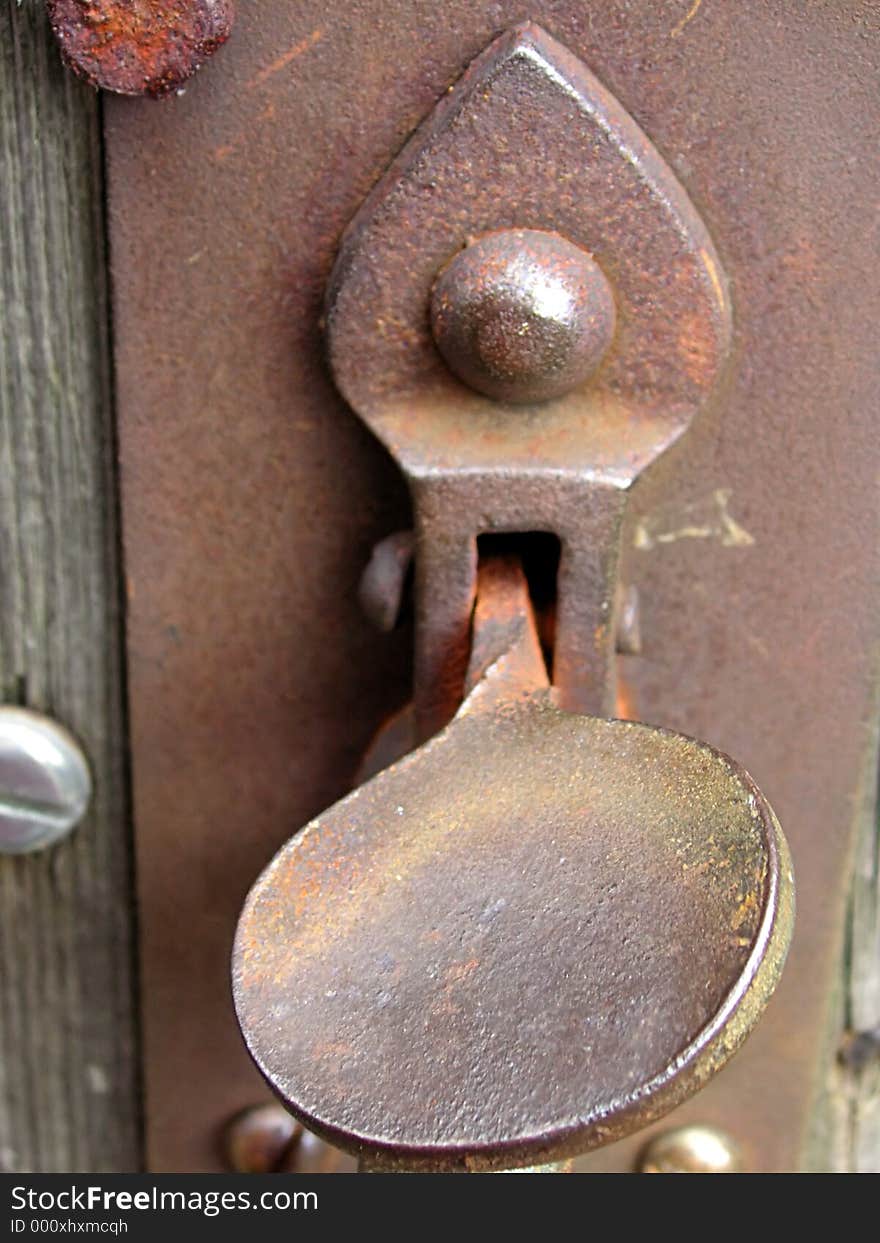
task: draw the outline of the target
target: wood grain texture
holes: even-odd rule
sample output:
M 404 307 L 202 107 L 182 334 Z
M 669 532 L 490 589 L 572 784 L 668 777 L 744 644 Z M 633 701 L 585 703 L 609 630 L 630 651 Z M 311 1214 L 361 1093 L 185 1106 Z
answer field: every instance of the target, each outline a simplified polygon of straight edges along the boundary
M 0 1171 L 96 1172 L 139 1168 L 139 1131 L 133 995 L 133 907 L 127 822 L 107 308 L 102 207 L 102 161 L 98 97 L 62 69 L 40 0 L 0 0 L 0 699 L 46 710 L 79 734 L 93 767 L 97 794 L 89 818 L 66 843 L 34 857 L 0 858 Z
M 840 1046 L 840 1055 L 833 1069 L 829 1093 L 831 1105 L 832 1133 L 831 1150 L 833 1167 L 840 1172 L 880 1173 L 880 825 L 877 814 L 877 787 L 872 781 L 863 796 L 864 828 L 855 859 L 841 1003 L 841 1022 L 845 1033 Z

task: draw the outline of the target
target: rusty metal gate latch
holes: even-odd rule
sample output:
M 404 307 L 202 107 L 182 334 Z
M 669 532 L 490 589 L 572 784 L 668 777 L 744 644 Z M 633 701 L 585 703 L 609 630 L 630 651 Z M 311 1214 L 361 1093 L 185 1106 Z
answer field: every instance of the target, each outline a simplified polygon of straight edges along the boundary
M 306 1125 L 360 1157 L 364 1169 L 475 1171 L 550 1165 L 620 1137 L 652 1121 L 698 1089 L 728 1059 L 755 1023 L 779 977 L 791 932 L 794 891 L 786 843 L 770 807 L 742 768 L 705 744 L 648 725 L 612 719 L 618 546 L 627 488 L 684 431 L 715 386 L 728 346 L 729 308 L 725 278 L 710 238 L 680 184 L 631 118 L 576 58 L 537 27 L 525 24 L 496 39 L 427 118 L 366 202 L 344 236 L 328 294 L 327 331 L 331 366 L 343 395 L 395 457 L 409 479 L 415 511 L 416 621 L 415 717 L 422 744 L 317 818 L 282 849 L 251 890 L 238 926 L 233 973 L 237 1013 L 250 1053 L 274 1090 Z M 554 625 L 541 642 L 516 540 L 538 531 L 560 541 Z

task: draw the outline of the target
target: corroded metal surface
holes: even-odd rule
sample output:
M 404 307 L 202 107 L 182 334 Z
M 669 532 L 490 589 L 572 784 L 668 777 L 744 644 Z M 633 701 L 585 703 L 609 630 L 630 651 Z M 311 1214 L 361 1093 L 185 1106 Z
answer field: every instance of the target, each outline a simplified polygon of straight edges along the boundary
M 495 39 L 426 118 L 363 205 L 345 233 L 329 287 L 326 312 L 329 358 L 342 393 L 400 463 L 411 484 L 417 526 L 415 703 L 423 737 L 446 723 L 460 700 L 474 587 L 476 537 L 483 532 L 551 531 L 563 542 L 553 679 L 568 708 L 610 714 L 613 704 L 614 592 L 623 492 L 688 426 L 719 378 L 730 331 L 726 278 L 706 229 L 673 173 L 622 106 L 571 52 L 534 23 L 524 23 Z M 539 269 L 564 292 L 573 318 L 551 344 L 532 309 L 521 329 Z M 530 358 L 521 341 L 539 336 L 541 359 Z M 481 331 L 504 339 L 476 347 L 472 334 Z M 494 287 L 492 304 L 485 302 L 487 275 Z
M 319 307 L 341 232 L 418 123 L 496 33 L 530 14 L 583 60 L 648 133 L 705 218 L 730 278 L 735 321 L 731 362 L 715 397 L 687 435 L 633 487 L 624 531 L 623 576 L 640 590 L 642 654 L 621 657 L 631 713 L 710 742 L 741 760 L 766 792 L 786 829 L 798 877 L 798 923 L 784 978 L 758 1029 L 724 1071 L 674 1118 L 721 1127 L 742 1146 L 745 1168 L 772 1171 L 801 1167 L 824 1066 L 826 1004 L 839 962 L 856 797 L 876 779 L 875 725 L 880 533 L 874 498 L 880 450 L 876 427 L 878 293 L 872 220 L 880 193 L 877 162 L 864 159 L 865 136 L 880 128 L 880 48 L 872 0 L 808 7 L 796 0 L 703 3 L 689 21 L 690 0 L 535 0 L 451 0 L 434 8 L 396 0 L 254 0 L 239 7 L 236 34 L 212 67 L 161 107 L 109 97 L 106 103 L 119 408 L 149 1151 L 153 1169 L 218 1169 L 217 1126 L 264 1091 L 237 1032 L 228 989 L 228 950 L 247 884 L 292 832 L 349 788 L 360 754 L 379 722 L 408 697 L 409 631 L 380 636 L 362 619 L 356 585 L 374 542 L 411 522 L 400 475 L 339 399 L 322 360 Z M 581 1168 L 634 1169 L 644 1135 L 581 1158 Z
M 787 849 L 772 812 L 750 779 L 735 764 L 702 743 L 637 724 L 561 713 L 546 677 L 522 577 L 509 565 L 490 565 L 479 577 L 470 695 L 446 731 L 318 817 L 280 852 L 251 891 L 239 924 L 233 970 L 236 1007 L 248 1047 L 275 1091 L 307 1125 L 369 1160 L 381 1156 L 402 1168 L 481 1170 L 554 1161 L 612 1141 L 656 1119 L 695 1091 L 727 1061 L 756 1022 L 779 976 L 792 929 L 792 881 Z
M 125 95 L 165 96 L 179 87 L 228 40 L 234 18 L 234 0 L 47 0 L 50 21 L 66 64 L 95 87 Z

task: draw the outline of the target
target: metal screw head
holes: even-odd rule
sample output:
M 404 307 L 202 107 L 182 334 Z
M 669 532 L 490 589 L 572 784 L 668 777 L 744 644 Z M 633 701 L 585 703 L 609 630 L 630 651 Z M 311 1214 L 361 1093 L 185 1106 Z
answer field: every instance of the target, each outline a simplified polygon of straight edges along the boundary
M 606 277 L 588 253 L 556 233 L 519 229 L 487 233 L 458 254 L 439 274 L 432 293 L 431 314 L 433 337 L 449 368 L 469 386 L 492 398 L 517 403 L 536 402 L 563 395 L 581 383 L 595 370 L 611 343 L 615 326 L 615 299 Z
M 650 1141 L 642 1153 L 640 1159 L 640 1173 L 740 1173 L 743 1168 L 741 1152 L 731 1137 L 719 1129 L 707 1126 L 691 1125 L 663 1132 Z
M 2 706 L 0 710 L 0 852 L 13 854 L 41 850 L 64 837 L 82 820 L 91 799 L 92 785 L 88 764 L 76 739 L 58 723 L 43 715 L 26 709 Z

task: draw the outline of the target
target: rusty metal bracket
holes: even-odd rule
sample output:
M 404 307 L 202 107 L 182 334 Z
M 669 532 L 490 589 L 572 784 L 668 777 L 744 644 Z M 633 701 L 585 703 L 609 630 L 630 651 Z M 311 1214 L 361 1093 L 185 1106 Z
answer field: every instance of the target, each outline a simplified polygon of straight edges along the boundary
M 369 197 L 344 236 L 328 294 L 327 333 L 332 370 L 343 394 L 401 464 L 412 489 L 417 529 L 416 703 L 424 736 L 446 722 L 460 702 L 475 584 L 476 536 L 485 532 L 552 531 L 562 540 L 554 682 L 568 707 L 602 713 L 613 710 L 614 584 L 626 489 L 686 429 L 717 380 L 729 344 L 730 312 L 725 276 L 707 231 L 674 175 L 629 115 L 578 59 L 537 26 L 525 23 L 494 41 L 423 123 Z M 558 380 L 557 338 L 523 366 L 489 398 L 453 373 L 440 350 L 468 375 L 466 349 L 447 321 L 476 296 L 497 327 L 540 334 L 551 315 L 534 301 L 535 289 L 562 293 L 577 322 L 561 325 L 567 357 L 586 355 L 599 369 L 569 376 L 539 403 L 528 385 Z M 573 249 L 599 270 L 571 274 Z M 606 280 L 613 292 L 613 312 L 604 301 Z M 493 325 L 479 325 L 484 342 Z M 466 272 L 457 268 L 477 251 Z M 434 333 L 428 319 L 433 293 Z
M 643 468 L 686 429 L 717 376 L 727 342 L 727 299 L 707 235 L 677 184 L 636 128 L 577 61 L 540 30 L 528 24 L 495 41 L 417 134 L 350 227 L 332 280 L 327 319 L 333 365 L 345 394 L 402 463 L 414 490 L 420 594 L 416 706 L 424 732 L 442 731 L 319 817 L 281 851 L 252 889 L 238 926 L 233 971 L 236 1007 L 249 1051 L 273 1088 L 305 1124 L 362 1157 L 367 1169 L 487 1170 L 559 1162 L 644 1127 L 702 1086 L 729 1058 L 757 1021 L 779 977 L 793 926 L 792 866 L 775 816 L 746 773 L 704 744 L 637 723 L 606 720 L 612 690 L 619 533 L 626 490 Z M 562 540 L 557 632 L 550 686 L 524 572 L 514 556 L 476 554 L 479 535 L 549 531 Z M 550 177 L 550 119 L 575 136 L 569 185 L 535 219 L 519 198 L 539 170 Z M 366 572 L 367 602 L 398 595 L 410 549 L 398 536 Z M 480 153 L 510 149 L 511 122 L 522 139 L 494 188 L 498 209 L 470 179 Z M 577 173 L 594 179 L 582 208 Z

